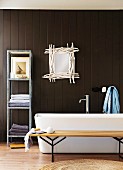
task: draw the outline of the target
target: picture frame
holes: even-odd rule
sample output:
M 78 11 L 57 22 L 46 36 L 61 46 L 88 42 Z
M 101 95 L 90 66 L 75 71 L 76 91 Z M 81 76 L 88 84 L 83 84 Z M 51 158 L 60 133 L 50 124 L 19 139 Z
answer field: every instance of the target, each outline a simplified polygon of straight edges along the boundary
M 11 78 L 29 78 L 29 57 L 11 57 L 11 76 L 10 74 Z

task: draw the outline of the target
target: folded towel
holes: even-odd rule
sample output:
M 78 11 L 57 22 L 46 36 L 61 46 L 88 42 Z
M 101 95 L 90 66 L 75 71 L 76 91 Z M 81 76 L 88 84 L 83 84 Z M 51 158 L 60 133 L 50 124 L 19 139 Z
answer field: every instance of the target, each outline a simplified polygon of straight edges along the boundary
M 24 99 L 26 100 L 21 99 L 19 100 L 15 99 L 17 100 L 10 99 L 9 103 L 29 103 L 31 101 L 28 99 Z
M 9 103 L 9 107 L 29 107 L 29 102 L 25 102 L 27 103 Z
M 28 133 L 28 129 L 15 129 L 11 128 L 9 131 L 9 132 L 18 133 Z
M 27 133 L 21 132 L 23 133 L 19 132 L 9 132 L 10 135 L 23 136 L 27 135 L 25 134 Z
M 14 129 L 27 130 L 29 129 L 27 125 L 23 125 L 13 124 L 11 128 Z

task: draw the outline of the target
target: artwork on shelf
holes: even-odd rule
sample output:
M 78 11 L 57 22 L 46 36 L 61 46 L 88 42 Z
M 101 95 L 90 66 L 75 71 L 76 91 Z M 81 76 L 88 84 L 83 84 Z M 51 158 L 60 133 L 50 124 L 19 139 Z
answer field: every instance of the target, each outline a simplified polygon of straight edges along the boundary
M 71 48 L 70 46 L 69 48 L 67 43 L 67 47 L 63 47 L 55 48 L 55 46 L 51 44 L 50 46 L 49 44 L 49 49 L 47 49 L 45 50 L 45 54 L 49 54 L 49 74 L 44 75 L 43 78 L 47 78 L 51 81 L 49 82 L 55 82 L 57 78 L 58 79 L 63 79 L 68 78 L 70 81 L 70 83 L 75 83 L 75 78 L 79 78 L 79 74 L 77 73 L 75 73 L 75 58 L 74 53 L 79 51 L 79 49 L 75 47 L 74 46 L 72 42 Z
M 29 57 L 11 57 L 11 78 L 29 78 Z

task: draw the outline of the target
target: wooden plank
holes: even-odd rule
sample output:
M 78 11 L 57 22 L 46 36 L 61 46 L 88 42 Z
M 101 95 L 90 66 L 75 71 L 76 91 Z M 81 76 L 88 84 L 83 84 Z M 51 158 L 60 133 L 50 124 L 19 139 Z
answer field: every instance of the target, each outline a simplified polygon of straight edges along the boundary
M 69 105 L 69 113 L 70 112 L 72 111 L 73 113 L 81 111 L 79 109 L 79 102 L 78 97 L 77 95 L 79 91 L 80 93 L 80 87 L 78 81 L 79 83 L 79 79 L 75 79 L 75 84 L 71 83 L 73 84 L 70 84 L 69 79 L 66 80 L 68 85 L 67 87 L 69 88 L 66 89 L 68 94 L 67 96 L 68 98 L 66 100 L 66 104 L 68 105 Z M 78 49 L 77 34 L 77 12 L 75 11 L 68 11 L 69 17 L 69 43 L 70 41 L 69 46 L 73 45 L 72 44 L 73 42 L 74 47 L 77 47 Z M 77 68 L 78 64 L 77 66 L 78 60 L 78 53 L 80 52 L 76 52 L 75 54 L 74 52 L 75 58 L 75 72 L 79 71 L 78 70 Z M 68 103 L 68 101 L 71 101 L 70 105 Z
M 106 41 L 107 37 L 105 37 L 111 34 L 108 31 L 108 35 L 105 34 L 107 33 L 106 26 L 106 21 L 107 17 L 106 12 L 102 11 L 99 11 L 99 18 L 98 29 L 99 33 L 98 50 L 98 59 L 97 63 L 98 71 L 99 75 L 98 73 L 98 86 L 96 87 L 102 88 L 100 87 L 106 86 L 108 85 L 109 77 L 111 75 L 109 75 L 107 79 L 107 74 L 103 73 L 106 71 L 108 72 L 108 65 L 110 63 L 106 62 L 110 60 L 110 54 L 108 57 L 106 54 Z M 102 94 L 100 93 L 102 92 L 98 92 L 98 112 L 101 113 L 103 112 L 103 105 L 105 94 L 106 93 Z M 105 71 L 102 70 L 106 69 L 105 70 Z M 110 70 L 109 72 L 110 73 Z
M 26 15 L 26 11 L 24 10 L 19 10 L 18 13 L 18 28 L 19 26 L 18 35 L 18 46 L 19 50 L 26 50 L 26 21 L 27 23 Z M 19 119 L 17 123 L 22 124 L 27 124 L 28 120 L 28 112 L 30 111 L 26 110 L 19 110 L 18 113 L 19 111 L 19 116 L 18 120 Z M 28 80 L 27 82 L 19 82 L 21 81 L 17 82 L 18 84 L 18 92 L 21 93 L 29 93 L 29 84 Z
M 99 79 L 98 81 L 99 75 L 99 65 L 98 63 L 99 61 L 98 48 L 99 43 L 98 36 L 99 38 L 98 33 L 98 19 L 99 19 L 98 15 L 98 11 L 93 11 L 91 14 L 91 85 L 92 89 L 94 87 L 98 87 L 99 85 Z M 92 93 L 91 104 L 91 111 L 95 113 L 96 112 L 98 112 L 98 93 Z
M 24 10 L 19 10 L 18 13 L 19 17 L 18 15 L 19 18 L 18 19 L 19 21 L 18 22 L 19 26 L 18 24 L 19 30 L 18 34 L 19 38 L 18 42 L 19 44 L 19 49 L 21 50 L 25 50 L 26 48 L 25 49 L 26 44 L 25 46 L 26 40 L 26 35 L 25 37 L 26 33 L 26 11 Z
M 119 47 L 120 43 L 119 39 L 120 37 L 120 31 L 119 33 L 120 26 L 119 28 L 120 24 L 120 17 L 119 13 L 120 15 L 119 11 L 115 11 L 117 12 L 113 13 L 113 29 L 112 27 L 113 31 L 112 29 L 113 37 L 113 45 L 112 43 L 113 47 L 113 57 L 112 55 L 113 59 L 113 64 L 112 62 L 113 66 L 113 71 L 112 69 L 113 75 L 113 80 L 112 84 L 118 88 L 119 90 L 119 74 L 120 76 L 119 70 L 120 72 L 119 66 L 120 62 L 119 49 L 120 45 Z
M 25 148 L 25 144 L 23 143 L 11 143 L 10 146 L 11 149 L 16 149 Z
M 17 10 L 13 10 L 12 12 L 11 10 L 11 30 L 10 28 L 11 32 L 11 49 L 14 50 L 18 50 L 19 46 L 19 35 L 18 37 L 19 33 L 19 23 L 18 16 L 19 18 L 18 13 L 18 11 Z M 11 110 L 12 114 L 11 115 L 11 120 L 10 127 L 11 129 L 11 125 L 14 123 L 18 123 L 19 119 L 19 110 Z M 11 84 L 11 94 L 18 94 L 19 87 L 19 83 L 14 81 L 12 81 Z
M 77 112 L 84 113 L 85 111 L 85 103 L 83 102 L 84 103 L 79 103 L 79 99 L 84 98 L 85 92 L 86 94 L 85 90 L 85 86 L 84 88 L 85 82 L 87 86 L 87 83 L 85 81 L 85 57 L 86 59 L 85 55 L 86 51 L 85 44 L 85 21 L 84 12 L 80 11 L 77 11 L 77 44 L 79 45 L 77 45 L 79 49 L 79 51 L 76 55 L 76 71 L 79 73 L 80 77 L 77 81 L 76 79 L 77 90 L 77 94 L 78 100 L 76 97 L 76 101 L 78 105 L 77 108 Z
M 4 28 L 3 37 L 3 52 L 4 50 L 3 57 L 3 82 L 2 80 L 3 86 L 2 85 L 3 89 L 3 99 L 1 100 L 5 101 L 3 103 L 3 114 L 4 112 L 3 119 L 3 130 L 4 136 L 3 140 L 6 141 L 6 132 L 7 114 L 6 116 L 7 110 L 7 105 L 6 100 L 7 92 L 6 88 L 7 90 L 7 82 L 6 84 L 7 76 L 7 72 L 6 68 L 7 64 L 7 49 L 8 51 L 11 47 L 11 38 L 10 34 L 11 34 L 10 30 L 11 26 L 10 28 L 11 22 L 11 14 L 10 10 L 6 10 L 5 12 L 4 10 L 3 17 L 4 20 L 3 25 L 3 30 Z
M 25 50 L 31 50 L 33 55 L 33 50 L 32 52 L 33 46 L 33 19 L 32 10 L 26 10 L 24 15 L 24 13 L 22 13 L 23 20 L 24 20 L 22 23 L 23 25 L 23 23 L 25 20 L 25 24 L 24 26 L 26 27 L 23 27 L 23 33 L 20 34 L 24 34 L 25 31 L 25 35 L 24 37 L 25 43 L 24 41 L 25 45 Z M 25 93 L 29 93 L 29 84 L 26 82 L 24 85 L 24 89 L 22 85 L 22 84 L 19 83 L 19 90 L 20 92 L 24 91 Z M 23 109 L 23 114 L 21 115 L 24 115 L 23 120 L 22 120 L 24 124 L 28 124 L 26 123 L 29 122 L 29 116 L 28 111 L 24 110 Z
M 64 46 L 62 44 L 62 12 L 60 11 L 55 11 L 55 15 L 54 18 L 55 16 L 54 30 L 55 34 L 54 35 L 54 43 L 56 47 L 60 47 Z M 63 85 L 62 80 L 56 80 L 56 83 L 54 85 L 55 87 L 54 91 L 55 89 L 54 93 L 55 101 L 54 100 L 55 104 L 55 112 L 62 112 L 62 93 L 63 93 L 62 89 Z
M 84 27 L 83 38 L 83 43 L 84 47 L 83 45 L 84 55 L 83 53 L 84 57 L 84 77 L 83 81 L 84 85 L 83 88 L 84 86 L 84 94 L 82 95 L 87 95 L 85 94 L 89 95 L 89 100 L 90 102 L 93 101 L 92 94 L 93 93 L 92 90 L 91 77 L 92 75 L 91 70 L 92 72 L 91 67 L 91 61 L 92 63 L 91 58 L 92 60 L 91 55 L 91 16 L 92 12 L 85 11 L 84 14 L 84 22 L 83 26 L 81 24 L 81 28 L 82 27 Z M 89 112 L 93 112 L 90 110 L 92 109 L 90 106 L 89 111 Z M 85 108 L 84 109 L 85 111 Z
M 33 78 L 33 98 L 31 99 L 33 99 L 32 103 L 33 101 L 32 105 L 36 107 L 33 107 L 33 111 L 34 113 L 42 111 L 41 110 L 41 55 L 40 48 L 41 50 L 40 37 L 40 11 L 33 11 L 33 29 L 32 27 L 33 31 L 33 75 L 36 75 Z M 34 119 L 32 120 L 34 121 Z M 32 123 L 34 124 L 34 122 Z M 34 115 L 33 116 L 34 118 Z
M 3 81 L 4 77 L 3 72 L 3 66 L 4 68 L 3 63 L 3 58 L 4 60 L 3 56 L 3 52 L 4 54 L 3 49 L 3 20 L 4 22 L 3 17 L 4 14 L 3 10 L 0 10 L 0 24 L 1 22 L 0 27 L 0 95 L 1 93 L 0 98 L 0 109 L 1 107 L 0 112 L 0 125 L 1 123 L 0 130 L 0 136 L 1 136 L 0 140 L 1 142 L 4 137 L 4 129 L 3 120 L 4 116 L 3 105 L 4 101 L 3 100 L 4 93 L 3 88 Z
M 47 21 L 47 46 L 49 46 L 49 44 L 54 44 L 54 34 L 55 36 L 54 28 L 55 19 L 54 17 L 55 15 L 54 11 L 48 11 L 47 14 L 47 18 L 48 16 Z M 47 89 L 47 108 L 48 112 L 54 112 L 55 110 L 55 88 L 54 83 L 50 83 L 48 80 L 46 85 Z M 48 70 L 50 69 L 46 70 L 49 72 Z
M 52 137 L 54 136 L 58 136 L 62 137 L 60 136 L 73 137 L 123 137 L 123 131 L 113 131 L 97 130 L 55 130 L 55 132 L 50 134 L 49 133 L 37 134 L 31 134 L 29 135 L 34 137 L 41 136 L 48 136 Z
M 45 49 L 48 48 L 47 37 L 47 30 L 48 28 L 47 23 L 48 18 L 47 11 L 40 11 L 40 50 L 41 52 L 40 57 L 41 65 L 40 70 L 41 76 L 40 75 L 41 81 L 40 80 L 41 87 L 40 94 L 39 94 L 41 97 L 40 106 L 41 104 L 41 112 L 46 113 L 44 112 L 48 112 L 48 107 L 47 103 L 48 99 L 48 93 L 47 89 L 48 89 L 49 80 L 43 79 L 42 76 L 45 74 L 49 73 L 48 61 L 49 63 L 48 55 L 44 54 Z
M 27 50 L 31 50 L 33 46 L 33 21 L 32 23 L 33 19 L 32 12 L 31 10 L 27 10 L 25 15 L 26 19 L 25 26 L 25 35 L 26 33 L 25 38 L 25 49 Z
M 63 106 L 63 110 L 64 114 L 66 112 L 70 113 L 68 112 L 74 112 L 75 110 L 74 103 L 75 105 L 75 99 L 73 95 L 72 96 L 73 90 L 72 91 L 73 87 L 72 86 L 76 87 L 75 86 L 74 84 L 70 84 L 69 79 L 64 79 L 62 80 L 63 82 L 63 93 L 62 98 Z M 72 13 L 69 11 L 62 11 L 62 42 L 63 46 L 66 46 L 68 42 L 69 46 L 71 46 L 70 37 L 71 32 L 70 34 L 71 31 L 72 33 L 72 28 L 70 32 L 70 21 L 72 20 L 71 17 Z M 72 37 L 71 38 L 72 40 Z
M 120 110 L 121 114 L 123 111 L 123 107 L 122 103 L 123 99 L 123 94 L 122 96 L 123 92 L 123 87 L 122 89 L 123 85 L 123 12 L 120 12 L 120 30 L 119 31 L 120 33 L 119 42 L 120 40 L 120 44 L 119 51 L 120 49 L 119 53 L 120 57 L 119 63 L 120 75 L 119 76 L 120 80 L 119 84 L 120 82 L 119 86 L 119 90 L 120 100 Z

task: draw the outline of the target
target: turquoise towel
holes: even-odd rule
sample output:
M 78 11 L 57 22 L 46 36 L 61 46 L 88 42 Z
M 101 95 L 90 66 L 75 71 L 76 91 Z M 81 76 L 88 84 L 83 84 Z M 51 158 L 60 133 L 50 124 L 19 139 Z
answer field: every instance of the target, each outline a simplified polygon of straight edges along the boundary
M 117 91 L 116 87 L 112 86 L 110 86 L 107 91 L 106 94 L 103 107 L 103 112 L 108 113 L 120 113 L 120 105 L 119 98 L 118 89 Z

